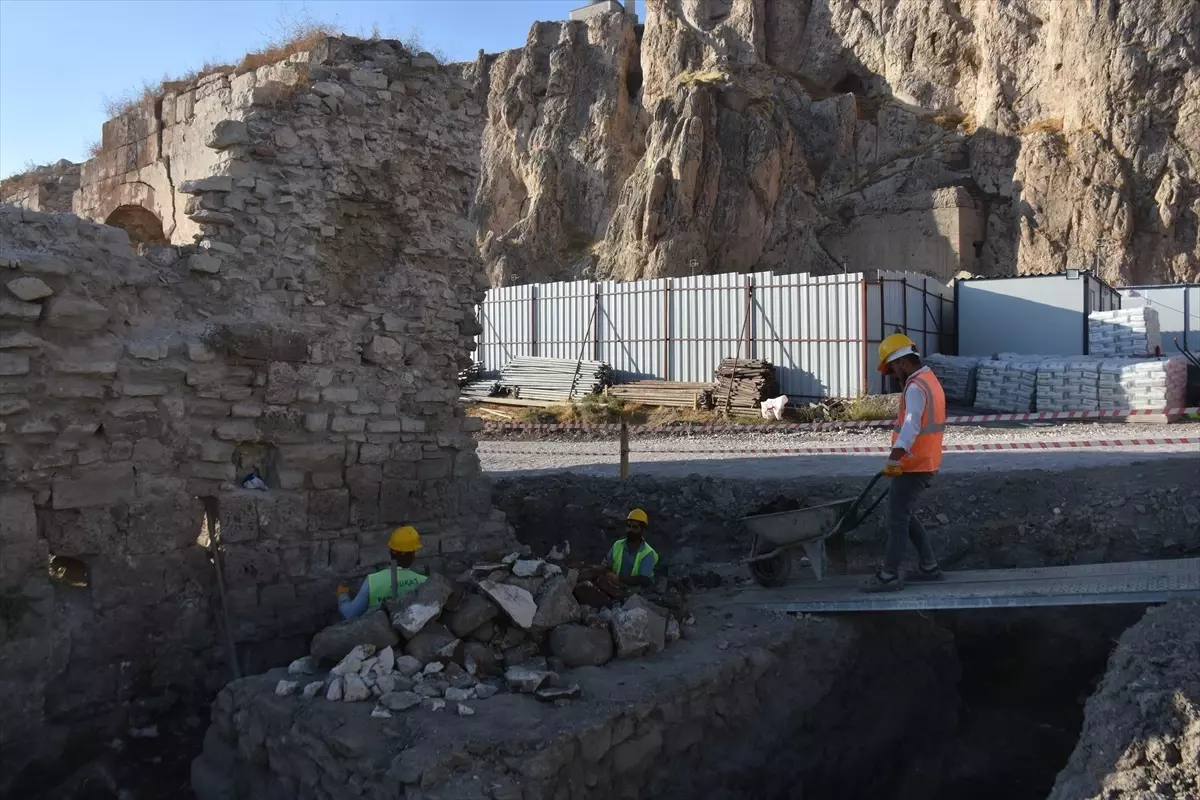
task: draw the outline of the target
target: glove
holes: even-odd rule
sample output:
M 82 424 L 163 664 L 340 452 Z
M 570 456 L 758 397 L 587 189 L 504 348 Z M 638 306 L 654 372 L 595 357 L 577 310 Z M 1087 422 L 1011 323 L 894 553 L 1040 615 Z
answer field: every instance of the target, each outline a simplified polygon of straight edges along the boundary
M 340 601 L 343 595 L 349 595 L 350 591 L 349 587 L 343 584 L 337 586 L 336 590 L 336 594 Z
M 899 461 L 894 461 L 889 459 L 886 463 L 882 471 L 884 476 L 890 478 L 900 477 L 903 474 L 901 466 Z

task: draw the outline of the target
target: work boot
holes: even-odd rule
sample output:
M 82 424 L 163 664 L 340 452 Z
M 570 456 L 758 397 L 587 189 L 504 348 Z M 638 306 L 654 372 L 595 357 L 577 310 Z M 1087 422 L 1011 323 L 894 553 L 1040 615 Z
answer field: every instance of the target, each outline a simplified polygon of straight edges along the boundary
M 938 565 L 936 565 L 931 568 L 921 566 L 915 571 L 907 573 L 906 578 L 909 581 L 916 581 L 931 582 L 945 580 L 945 575 Z
M 861 591 L 868 593 L 879 593 L 899 591 L 903 588 L 903 580 L 899 574 L 889 575 L 880 570 L 861 587 Z

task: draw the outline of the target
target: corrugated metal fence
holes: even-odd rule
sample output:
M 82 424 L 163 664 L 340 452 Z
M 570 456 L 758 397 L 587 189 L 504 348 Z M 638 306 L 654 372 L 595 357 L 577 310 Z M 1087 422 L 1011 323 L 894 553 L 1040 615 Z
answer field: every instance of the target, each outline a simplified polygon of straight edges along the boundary
M 881 380 L 874 368 L 874 352 L 883 337 L 897 331 L 908 332 L 925 353 L 954 351 L 953 292 L 934 278 L 914 273 L 882 272 L 870 278 L 860 273 L 826 276 L 761 274 L 722 274 L 623 283 L 582 281 L 507 287 L 491 290 L 477 312 L 484 331 L 479 337 L 478 357 L 492 373 L 516 356 L 598 359 L 609 363 L 622 381 L 648 379 L 709 381 L 722 357 L 764 358 L 776 365 L 780 388 L 793 398 L 851 397 L 881 390 Z

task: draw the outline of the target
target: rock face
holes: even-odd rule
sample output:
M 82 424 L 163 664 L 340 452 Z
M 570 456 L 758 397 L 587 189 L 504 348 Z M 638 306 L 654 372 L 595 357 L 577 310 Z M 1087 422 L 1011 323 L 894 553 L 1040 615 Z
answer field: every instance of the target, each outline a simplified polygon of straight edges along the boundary
M 1093 267 L 1113 283 L 1194 280 L 1200 273 L 1200 6 L 1190 0 L 956 2 L 950 5 L 914 0 L 872 5 L 848 0 L 647 0 L 643 36 L 624 14 L 535 26 L 525 48 L 503 54 L 476 70 L 489 107 L 473 218 L 480 224 L 479 243 L 494 286 L 595 276 L 622 280 L 761 269 L 816 272 L 883 267 L 998 274 L 1055 272 L 1067 267 Z
M 1122 635 L 1103 681 L 1086 705 L 1083 729 L 1074 753 L 1058 778 L 1048 800 L 1130 800 L 1147 797 L 1180 798 L 1200 796 L 1200 602 L 1192 600 L 1149 609 L 1142 620 Z

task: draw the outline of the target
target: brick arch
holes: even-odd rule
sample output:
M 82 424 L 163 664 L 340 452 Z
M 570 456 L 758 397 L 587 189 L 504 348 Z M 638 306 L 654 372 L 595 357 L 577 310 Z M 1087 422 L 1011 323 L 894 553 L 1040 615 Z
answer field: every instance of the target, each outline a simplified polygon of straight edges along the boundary
M 140 205 L 127 204 L 118 206 L 103 220 L 106 225 L 121 228 L 127 232 L 131 245 L 135 248 L 141 243 L 167 244 L 168 240 L 164 233 L 162 222 L 155 213 Z

